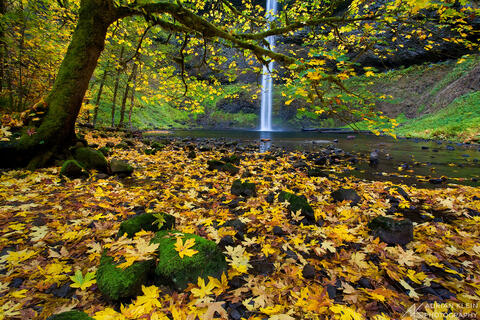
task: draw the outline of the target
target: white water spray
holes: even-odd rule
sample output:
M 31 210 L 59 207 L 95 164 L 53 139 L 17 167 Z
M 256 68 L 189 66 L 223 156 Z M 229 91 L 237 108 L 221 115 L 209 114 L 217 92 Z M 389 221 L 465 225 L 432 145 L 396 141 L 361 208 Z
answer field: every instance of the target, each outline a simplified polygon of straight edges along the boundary
M 272 74 L 274 66 L 273 60 L 267 65 L 269 66 L 264 65 L 263 68 L 262 82 L 261 99 L 260 129 L 260 131 L 272 131 L 272 105 L 273 91 Z M 277 12 L 277 0 L 267 0 L 266 13 L 266 17 L 269 22 L 273 21 L 275 16 Z M 267 41 L 272 49 L 275 47 L 275 36 L 267 36 Z

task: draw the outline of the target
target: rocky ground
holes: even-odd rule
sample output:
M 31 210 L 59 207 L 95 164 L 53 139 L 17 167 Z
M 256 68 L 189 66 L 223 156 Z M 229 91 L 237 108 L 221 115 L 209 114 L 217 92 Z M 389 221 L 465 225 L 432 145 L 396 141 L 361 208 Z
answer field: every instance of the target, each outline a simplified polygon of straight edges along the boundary
M 464 186 L 431 190 L 337 176 L 349 164 L 332 158 L 327 151 L 308 154 L 279 150 L 262 154 L 230 143 L 209 144 L 175 143 L 98 136 L 87 133 L 89 147 L 98 148 L 107 158 L 84 146 L 78 146 L 69 165 L 58 166 L 33 172 L 18 170 L 3 171 L 0 180 L 0 280 L 0 319 L 44 319 L 55 314 L 75 310 L 51 319 L 211 319 L 215 318 L 244 319 L 398 319 L 412 310 L 445 316 L 461 312 L 465 319 L 477 319 L 479 314 L 480 248 L 480 189 Z M 212 252 L 217 262 L 212 265 L 207 258 Z M 147 223 L 132 223 L 144 219 Z

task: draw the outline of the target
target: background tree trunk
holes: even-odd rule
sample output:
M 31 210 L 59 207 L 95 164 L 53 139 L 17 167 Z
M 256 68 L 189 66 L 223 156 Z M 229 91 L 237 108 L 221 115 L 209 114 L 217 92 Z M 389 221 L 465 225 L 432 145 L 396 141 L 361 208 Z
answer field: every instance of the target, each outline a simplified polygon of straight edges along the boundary
M 103 73 L 102 79 L 100 83 L 97 95 L 95 102 L 95 105 L 93 119 L 93 127 L 97 126 L 96 125 L 98 114 L 99 105 L 101 97 L 106 80 L 107 77 L 108 63 Z
M 115 128 L 115 119 L 116 101 L 119 85 L 119 83 L 122 69 L 119 65 L 119 67 L 117 67 L 117 71 L 114 88 L 113 96 L 112 100 L 111 121 L 111 126 Z M 123 57 L 125 47 L 122 45 L 120 53 L 119 61 L 121 64 Z M 126 39 L 126 35 L 125 33 L 124 40 Z
M 124 118 L 125 114 L 126 104 L 128 97 L 130 88 L 130 84 L 135 76 L 137 67 L 137 63 L 133 63 L 131 74 L 129 76 L 126 84 L 121 106 L 120 115 L 119 127 L 122 127 L 124 124 Z
M 72 39 L 60 68 L 53 87 L 45 102 L 48 108 L 47 113 L 34 133 L 29 135 L 24 134 L 19 141 L 1 144 L 0 149 L 2 156 L 0 160 L 0 167 L 19 167 L 28 165 L 29 169 L 45 166 L 56 153 L 64 151 L 76 140 L 75 131 L 75 123 L 86 91 L 91 77 L 104 46 L 107 28 L 115 20 L 112 3 L 108 0 L 82 0 L 78 23 L 73 34 Z
M 132 128 L 132 123 L 131 119 L 134 105 L 135 98 L 136 84 L 137 75 L 135 74 L 132 81 L 133 81 L 133 85 L 131 93 L 131 97 L 130 106 L 128 117 L 129 121 L 129 126 L 131 130 Z M 141 73 L 141 67 L 139 73 L 140 75 Z

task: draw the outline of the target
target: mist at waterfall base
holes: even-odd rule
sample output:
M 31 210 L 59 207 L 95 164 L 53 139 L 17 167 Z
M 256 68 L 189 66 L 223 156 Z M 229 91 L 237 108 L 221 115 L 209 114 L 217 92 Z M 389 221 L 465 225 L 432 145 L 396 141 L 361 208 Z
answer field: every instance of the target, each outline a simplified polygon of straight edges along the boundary
M 268 65 L 264 65 L 263 68 L 262 80 L 261 99 L 260 124 L 260 131 L 272 131 L 272 112 L 273 90 L 273 84 L 272 73 L 274 69 L 274 63 L 272 60 Z M 277 12 L 277 0 L 267 0 L 266 9 L 266 17 L 268 21 L 272 22 Z M 269 44 L 270 48 L 275 48 L 275 36 L 268 36 L 266 40 Z

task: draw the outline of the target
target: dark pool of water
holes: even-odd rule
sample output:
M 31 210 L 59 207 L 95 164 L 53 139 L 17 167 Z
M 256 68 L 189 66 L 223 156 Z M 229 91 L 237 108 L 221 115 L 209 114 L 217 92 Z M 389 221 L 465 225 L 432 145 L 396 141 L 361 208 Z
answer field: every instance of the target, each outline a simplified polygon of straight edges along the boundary
M 450 183 L 480 186 L 480 145 L 472 145 L 459 144 L 451 142 L 427 141 L 417 139 L 395 139 L 391 137 L 367 134 L 345 133 L 293 132 L 280 131 L 276 132 L 243 131 L 239 130 L 186 130 L 184 131 L 174 131 L 167 135 L 182 138 L 213 139 L 220 139 L 258 145 L 259 151 L 263 152 L 276 147 L 294 151 L 315 151 L 325 147 L 331 145 L 358 156 L 362 160 L 354 165 L 355 169 L 344 173 L 346 174 L 373 180 L 390 180 L 396 182 L 419 185 L 434 186 L 431 182 L 425 181 L 434 178 L 446 177 L 450 179 L 439 185 L 445 186 Z M 368 166 L 368 157 L 371 151 L 376 149 L 379 151 L 379 165 L 375 169 Z M 270 141 L 260 141 L 267 139 Z

